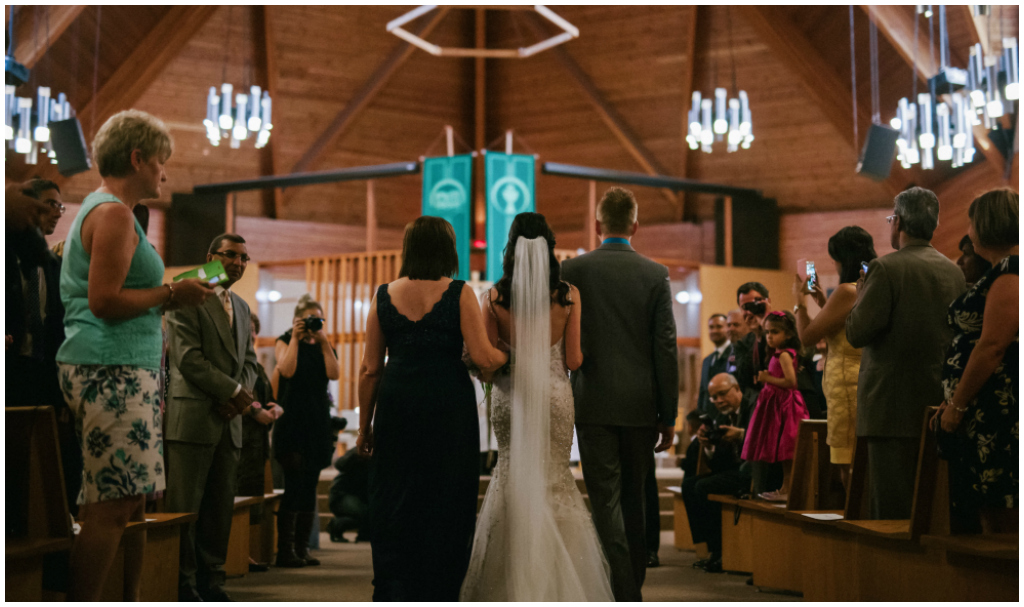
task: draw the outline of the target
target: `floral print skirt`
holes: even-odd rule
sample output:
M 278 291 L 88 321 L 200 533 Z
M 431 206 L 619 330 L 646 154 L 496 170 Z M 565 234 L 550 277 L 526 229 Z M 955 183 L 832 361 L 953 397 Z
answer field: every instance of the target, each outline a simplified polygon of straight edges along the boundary
M 60 363 L 60 382 L 65 398 L 76 417 L 76 428 L 81 441 L 84 463 L 82 492 L 78 497 L 78 503 L 86 504 L 161 491 L 165 489 L 163 444 L 158 371 L 123 365 L 79 365 Z

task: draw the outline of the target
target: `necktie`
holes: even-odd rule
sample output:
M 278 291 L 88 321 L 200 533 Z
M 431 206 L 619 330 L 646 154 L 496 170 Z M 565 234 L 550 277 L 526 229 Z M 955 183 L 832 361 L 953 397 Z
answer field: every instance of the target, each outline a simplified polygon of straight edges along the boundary
M 220 296 L 222 304 L 229 321 L 229 325 L 233 327 L 233 308 L 232 303 L 230 298 L 230 294 L 228 290 L 223 290 Z
M 26 325 L 27 333 L 31 335 L 32 357 L 41 360 L 43 356 L 43 330 L 40 306 L 41 306 L 39 270 L 34 267 L 28 275 L 24 297 L 26 312 Z
M 713 368 L 716 364 L 719 356 L 719 352 L 717 350 L 713 352 L 711 360 L 711 367 Z

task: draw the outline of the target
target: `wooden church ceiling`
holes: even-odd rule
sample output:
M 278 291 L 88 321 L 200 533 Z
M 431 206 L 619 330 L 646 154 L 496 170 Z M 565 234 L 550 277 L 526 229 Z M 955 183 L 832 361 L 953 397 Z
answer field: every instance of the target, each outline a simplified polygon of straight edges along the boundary
M 32 86 L 45 83 L 70 97 L 88 140 L 95 126 L 116 111 L 134 106 L 163 118 L 176 141 L 160 206 L 169 204 L 171 192 L 189 192 L 194 185 L 276 174 L 413 160 L 426 153 L 448 123 L 464 143 L 493 142 L 508 128 L 516 132 L 516 152 L 538 153 L 540 160 L 663 174 L 760 189 L 787 213 L 887 206 L 895 193 L 911 183 L 933 188 L 964 171 L 996 171 L 997 165 L 980 152 L 974 164 L 955 171 L 940 161 L 932 172 L 894 167 L 891 178 L 879 183 L 853 173 L 860 146 L 854 144 L 849 47 L 849 15 L 847 6 L 569 6 L 552 8 L 580 29 L 580 38 L 524 60 L 486 60 L 484 133 L 475 133 L 475 60 L 434 57 L 385 32 L 385 24 L 410 8 L 390 6 L 62 6 L 21 9 L 15 18 L 16 57 L 33 68 Z M 862 142 L 871 118 L 868 42 L 869 12 L 879 25 L 880 108 L 883 122 L 893 116 L 898 98 L 911 95 L 913 6 L 856 8 L 858 139 Z M 249 81 L 273 91 L 274 127 L 270 145 L 263 150 L 209 146 L 202 124 L 208 87 L 220 85 L 225 75 L 237 87 Z M 689 151 L 683 139 L 691 89 L 710 95 L 716 86 L 732 87 L 734 62 L 736 86 L 749 94 L 755 140 L 751 148 L 734 153 Z M 289 189 L 279 195 L 251 192 L 238 195 L 238 214 L 351 224 L 365 223 L 365 184 L 358 182 Z M 966 7 L 949 7 L 949 31 L 954 65 L 964 65 L 968 45 L 977 40 L 1017 35 L 1018 7 L 993 7 L 993 18 L 974 20 Z M 540 175 L 537 206 L 557 229 L 579 230 L 586 215 L 587 185 L 580 181 Z M 552 28 L 530 11 L 487 10 L 484 26 L 487 46 L 513 47 L 537 41 Z M 383 227 L 400 227 L 420 213 L 420 178 L 416 175 L 376 182 L 377 217 Z M 661 190 L 635 188 L 641 200 L 641 220 L 647 224 L 710 218 L 713 207 L 711 198 L 671 196 Z M 429 29 L 428 40 L 446 46 L 472 46 L 476 38 L 476 11 L 456 8 L 423 16 L 408 27 Z M 19 154 L 6 159 L 8 179 L 58 175 L 50 165 L 26 166 Z M 60 181 L 68 199 L 78 200 L 99 184 L 96 170 Z M 927 64 L 928 32 L 925 24 L 918 35 L 919 65 Z M 47 20 L 52 38 L 48 51 L 44 40 Z M 99 55 L 94 52 L 99 21 Z M 443 154 L 443 143 L 429 151 Z

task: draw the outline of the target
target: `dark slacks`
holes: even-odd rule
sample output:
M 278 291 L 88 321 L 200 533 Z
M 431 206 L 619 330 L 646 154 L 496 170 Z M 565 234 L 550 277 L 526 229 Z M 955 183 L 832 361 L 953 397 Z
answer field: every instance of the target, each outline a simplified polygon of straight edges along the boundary
M 233 446 L 230 424 L 225 424 L 220 441 L 214 446 L 166 440 L 168 473 L 166 503 L 169 512 L 197 512 L 199 518 L 186 526 L 181 538 L 179 574 L 179 586 L 201 589 L 223 586 L 225 575 L 223 567 L 226 560 L 236 490 L 238 461 L 240 450 Z
M 585 484 L 591 503 L 593 520 L 611 569 L 611 585 L 616 601 L 642 601 L 641 588 L 645 578 L 647 554 L 645 532 L 644 485 L 651 462 L 651 454 L 656 442 L 656 431 L 654 427 L 630 427 L 577 424 L 576 428 Z
M 911 518 L 911 514 L 920 440 L 916 438 L 890 437 L 868 437 L 868 482 L 870 518 L 874 520 L 902 520 Z
M 686 509 L 692 537 L 694 544 L 706 543 L 709 552 L 721 557 L 722 547 L 722 526 L 721 503 L 708 500 L 708 495 L 721 494 L 733 495 L 750 487 L 751 479 L 749 472 L 735 469 L 718 473 L 684 478 L 682 486 L 682 497 Z
M 659 494 L 655 470 L 655 462 L 652 450 L 650 467 L 645 480 L 645 517 L 646 539 L 646 549 L 648 554 L 652 553 L 657 554 L 660 549 L 660 534 L 661 528 Z

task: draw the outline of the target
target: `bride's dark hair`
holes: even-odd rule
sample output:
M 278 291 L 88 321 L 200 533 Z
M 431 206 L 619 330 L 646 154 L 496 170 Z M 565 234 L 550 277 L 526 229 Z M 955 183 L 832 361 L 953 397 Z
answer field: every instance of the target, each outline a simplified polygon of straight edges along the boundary
M 568 298 L 569 284 L 560 280 L 560 265 L 554 253 L 554 249 L 556 242 L 554 234 L 548 225 L 544 216 L 538 213 L 528 212 L 516 215 L 510 228 L 508 241 L 504 250 L 503 267 L 503 277 L 494 285 L 498 295 L 494 303 L 508 309 L 510 308 L 512 279 L 514 272 L 516 243 L 520 237 L 528 239 L 543 237 L 547 242 L 549 251 L 550 271 L 549 282 L 552 300 L 563 306 L 573 305 Z

